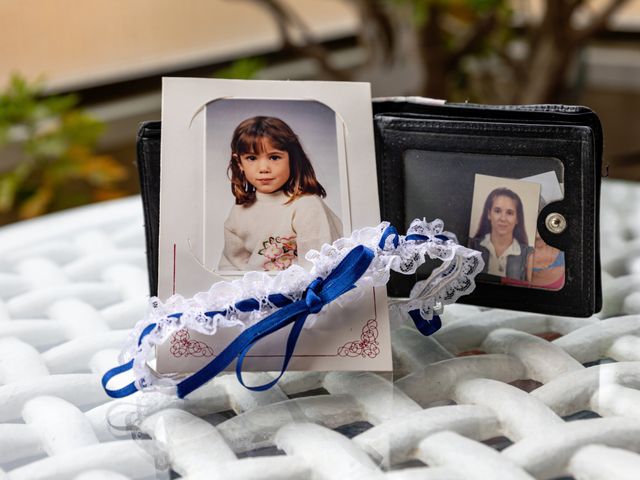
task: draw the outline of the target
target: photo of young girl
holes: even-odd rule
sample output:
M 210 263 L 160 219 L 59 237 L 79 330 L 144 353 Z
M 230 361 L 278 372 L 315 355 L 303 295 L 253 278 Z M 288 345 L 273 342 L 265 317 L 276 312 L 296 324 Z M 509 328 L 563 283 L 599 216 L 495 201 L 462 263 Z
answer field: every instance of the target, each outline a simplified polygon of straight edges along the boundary
M 343 235 L 342 222 L 323 200 L 327 195 L 324 188 L 318 180 L 312 164 L 297 135 L 285 121 L 272 116 L 256 116 L 243 120 L 234 130 L 231 140 L 231 149 L 227 172 L 232 193 L 235 201 L 224 224 L 224 245 L 218 267 L 219 271 L 274 270 L 283 270 L 294 264 L 304 264 L 304 255 L 311 249 L 319 250 L 324 243 L 330 243 Z

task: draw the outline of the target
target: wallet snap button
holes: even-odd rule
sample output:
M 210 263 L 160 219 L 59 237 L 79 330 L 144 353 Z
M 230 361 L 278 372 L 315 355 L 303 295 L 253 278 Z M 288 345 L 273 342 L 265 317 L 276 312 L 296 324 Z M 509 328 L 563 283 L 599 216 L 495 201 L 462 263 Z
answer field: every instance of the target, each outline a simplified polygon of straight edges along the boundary
M 562 233 L 567 227 L 567 222 L 565 218 L 562 214 L 558 213 L 551 213 L 545 218 L 545 223 L 546 227 L 551 233 L 558 234 Z

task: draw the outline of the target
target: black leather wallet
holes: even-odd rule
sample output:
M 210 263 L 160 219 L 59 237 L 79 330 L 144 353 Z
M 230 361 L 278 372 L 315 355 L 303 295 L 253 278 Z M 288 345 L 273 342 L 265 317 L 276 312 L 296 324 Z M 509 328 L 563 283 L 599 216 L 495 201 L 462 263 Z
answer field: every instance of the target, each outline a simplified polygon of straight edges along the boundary
M 521 106 L 494 106 L 463 104 L 431 104 L 422 100 L 374 100 L 373 107 L 381 217 L 404 231 L 413 218 L 444 219 L 446 229 L 455 233 L 460 244 L 469 244 L 469 217 L 472 206 L 474 179 L 477 174 L 512 179 L 521 179 L 547 172 L 554 172 L 564 190 L 564 198 L 551 202 L 538 212 L 537 231 L 545 243 L 564 252 L 565 273 L 563 286 L 557 290 L 529 288 L 480 279 L 474 292 L 459 301 L 477 305 L 569 316 L 589 316 L 602 308 L 598 226 L 602 142 L 602 131 L 597 115 L 586 107 L 553 105 Z M 160 122 L 145 122 L 139 129 L 137 142 L 138 164 L 144 210 L 150 289 L 152 296 L 157 293 L 160 176 Z M 415 281 L 426 278 L 435 266 L 427 261 L 414 278 L 394 274 L 388 286 L 389 296 L 406 297 Z
M 459 301 L 477 305 L 569 316 L 589 316 L 600 310 L 602 301 L 599 250 L 599 204 L 602 150 L 602 131 L 598 116 L 586 107 L 561 105 L 493 106 L 466 104 L 437 105 L 407 101 L 375 101 L 373 106 L 381 217 L 405 229 L 414 217 L 441 218 L 446 228 L 456 234 L 459 242 L 465 245 L 474 244 L 470 239 L 470 213 L 472 209 L 474 180 L 477 174 L 510 179 L 522 179 L 552 171 L 564 190 L 564 198 L 549 203 L 540 210 L 537 217 L 537 232 L 545 243 L 564 252 L 564 285 L 557 290 L 524 287 L 478 279 L 476 289 Z M 395 275 L 388 287 L 390 296 L 405 297 L 416 280 L 426 278 L 434 266 L 426 264 L 416 274 L 417 278 Z

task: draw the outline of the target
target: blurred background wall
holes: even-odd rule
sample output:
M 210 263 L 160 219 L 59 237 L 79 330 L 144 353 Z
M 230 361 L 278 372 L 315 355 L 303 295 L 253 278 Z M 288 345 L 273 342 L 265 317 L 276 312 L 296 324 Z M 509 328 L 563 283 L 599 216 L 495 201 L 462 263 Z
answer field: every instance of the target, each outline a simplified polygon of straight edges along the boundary
M 640 0 L 158 0 L 3 0 L 0 7 L 0 221 L 5 223 L 89 202 L 136 193 L 135 138 L 139 121 L 160 119 L 161 76 L 287 79 L 370 80 L 374 96 L 417 95 L 483 103 L 574 103 L 588 105 L 600 115 L 605 131 L 605 162 L 611 177 L 640 180 L 640 21 Z

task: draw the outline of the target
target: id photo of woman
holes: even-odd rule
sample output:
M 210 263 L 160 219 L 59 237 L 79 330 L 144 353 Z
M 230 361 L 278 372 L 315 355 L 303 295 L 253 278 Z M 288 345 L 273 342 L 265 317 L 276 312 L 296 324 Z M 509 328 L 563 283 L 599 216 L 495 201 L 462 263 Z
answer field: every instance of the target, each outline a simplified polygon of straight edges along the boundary
M 528 286 L 532 280 L 534 244 L 536 235 L 536 218 L 539 204 L 540 186 L 535 183 L 482 175 L 475 175 L 474 196 L 469 237 L 469 247 L 481 252 L 485 265 L 483 273 L 498 277 L 505 283 Z

